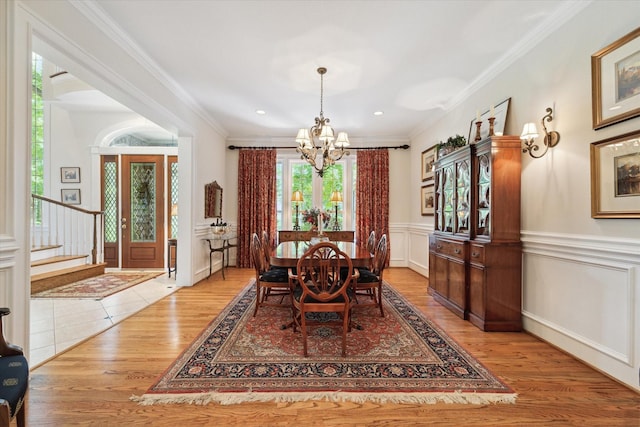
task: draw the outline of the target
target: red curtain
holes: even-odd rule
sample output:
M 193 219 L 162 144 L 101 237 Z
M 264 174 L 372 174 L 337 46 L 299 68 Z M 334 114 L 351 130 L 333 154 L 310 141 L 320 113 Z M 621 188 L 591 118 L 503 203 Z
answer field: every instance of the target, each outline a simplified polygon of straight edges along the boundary
M 261 238 L 263 229 L 272 237 L 276 231 L 276 150 L 248 150 L 242 149 L 239 153 L 238 176 L 238 229 L 237 267 L 252 267 L 250 252 L 250 241 L 252 233 L 257 233 Z
M 360 150 L 357 155 L 357 170 L 356 197 L 358 205 L 356 212 L 356 241 L 365 246 L 370 232 L 374 229 L 378 240 L 383 234 L 387 234 L 388 248 L 390 248 L 389 233 L 388 229 L 389 225 L 389 157 L 387 149 Z

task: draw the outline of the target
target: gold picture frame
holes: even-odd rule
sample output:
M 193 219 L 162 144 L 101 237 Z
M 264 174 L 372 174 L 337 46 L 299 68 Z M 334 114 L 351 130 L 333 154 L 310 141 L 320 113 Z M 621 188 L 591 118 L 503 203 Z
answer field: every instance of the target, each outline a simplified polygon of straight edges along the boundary
M 591 217 L 596 218 L 640 218 L 640 130 L 594 142 L 590 145 L 591 174 Z
M 591 56 L 592 82 L 592 109 L 593 129 L 597 130 L 635 117 L 640 116 L 640 76 L 637 72 L 631 71 L 640 68 L 640 28 L 637 29 L 617 40 Z
M 436 160 L 437 151 L 435 145 L 429 149 L 423 151 L 421 158 L 421 179 L 423 182 L 432 179 L 434 175 L 433 166 Z
M 435 211 L 435 189 L 434 182 L 421 187 L 421 195 L 420 199 L 421 203 L 421 216 L 430 216 L 434 215 Z

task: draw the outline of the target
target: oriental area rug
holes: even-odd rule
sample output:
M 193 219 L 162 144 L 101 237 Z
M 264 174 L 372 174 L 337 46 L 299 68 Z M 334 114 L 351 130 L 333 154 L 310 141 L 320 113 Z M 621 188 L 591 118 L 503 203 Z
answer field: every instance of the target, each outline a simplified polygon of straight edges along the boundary
M 234 404 L 250 401 L 292 402 L 310 400 L 433 404 L 439 402 L 468 404 L 515 403 L 516 395 L 511 388 L 494 375 L 388 284 L 384 286 L 385 318 L 380 317 L 377 307 L 354 308 L 352 318 L 354 326 L 347 336 L 347 357 L 341 357 L 341 327 L 319 326 L 310 328 L 308 358 L 303 357 L 301 332 L 280 328 L 290 321 L 291 311 L 285 307 L 261 307 L 254 318 L 255 286 L 253 280 L 201 333 L 148 390 L 144 395 L 130 397 L 143 405 L 178 403 L 203 404 L 211 403 Z
M 32 295 L 31 298 L 66 298 L 89 299 L 99 300 L 163 274 L 163 272 L 117 272 L 104 274 L 40 292 Z

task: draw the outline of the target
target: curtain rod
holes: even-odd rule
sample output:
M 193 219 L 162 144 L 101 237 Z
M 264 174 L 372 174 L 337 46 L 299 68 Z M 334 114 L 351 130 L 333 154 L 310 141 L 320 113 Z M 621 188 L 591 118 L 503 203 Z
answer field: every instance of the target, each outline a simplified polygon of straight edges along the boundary
M 296 149 L 298 146 L 292 146 L 294 147 L 288 146 L 241 146 L 229 145 L 228 149 L 232 150 L 241 149 Z M 348 150 L 363 150 L 386 149 L 403 149 L 405 150 L 411 147 L 407 144 L 403 144 L 405 145 L 393 146 L 366 147 L 349 147 Z

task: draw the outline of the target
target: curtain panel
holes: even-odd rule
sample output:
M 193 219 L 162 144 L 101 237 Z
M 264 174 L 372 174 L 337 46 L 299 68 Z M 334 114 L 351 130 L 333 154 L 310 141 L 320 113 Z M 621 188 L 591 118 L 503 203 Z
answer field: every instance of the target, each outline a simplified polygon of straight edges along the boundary
M 269 236 L 274 236 L 276 228 L 276 150 L 272 149 L 268 150 L 242 149 L 239 152 L 238 177 L 238 228 L 237 266 L 241 268 L 252 267 L 250 252 L 250 241 L 252 233 L 256 233 L 261 237 L 263 231 L 267 231 Z
M 358 204 L 356 212 L 356 240 L 361 245 L 365 245 L 371 231 L 375 230 L 377 240 L 384 234 L 387 234 L 388 248 L 390 254 L 390 240 L 388 235 L 389 223 L 389 155 L 387 149 L 358 151 L 357 162 L 356 198 Z

